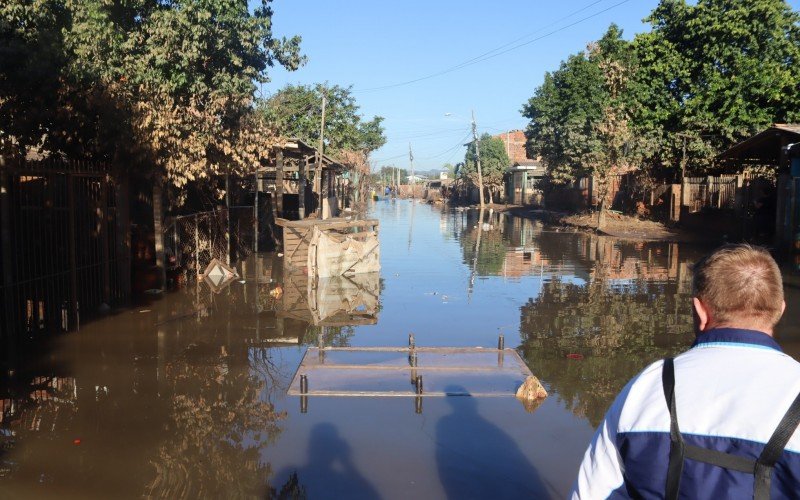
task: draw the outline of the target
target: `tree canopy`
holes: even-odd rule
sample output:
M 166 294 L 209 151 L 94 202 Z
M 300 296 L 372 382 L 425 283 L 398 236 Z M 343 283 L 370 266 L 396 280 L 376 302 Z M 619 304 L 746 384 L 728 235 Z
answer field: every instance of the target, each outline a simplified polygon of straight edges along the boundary
M 623 150 L 650 172 L 668 170 L 678 172 L 686 140 L 688 169 L 698 171 L 706 169 L 714 155 L 774 122 L 800 121 L 800 15 L 783 0 L 699 0 L 692 5 L 683 0 L 662 0 L 646 20 L 652 28 L 647 32 L 638 34 L 629 42 L 623 39 L 621 32 L 614 24 L 597 44 L 599 51 L 588 50 L 571 56 L 556 70 L 546 74 L 543 82 L 522 109 L 522 115 L 531 120 L 526 131 L 529 153 L 542 156 L 553 181 L 564 182 L 592 172 L 585 162 L 597 148 L 598 126 L 611 98 L 602 66 L 612 60 L 627 72 L 627 81 L 618 97 L 616 111 L 627 111 L 630 140 Z
M 8 0 L 0 8 L 0 112 L 6 118 L 1 128 L 3 152 L 21 154 L 34 145 L 52 153 L 65 153 L 72 157 L 111 160 L 125 159 L 155 166 L 156 171 L 178 186 L 213 173 L 251 167 L 265 143 L 274 137 L 264 120 L 252 113 L 255 84 L 268 81 L 267 68 L 279 64 L 294 70 L 304 61 L 299 52 L 299 37 L 280 39 L 272 35 L 270 0 L 263 0 L 251 11 L 246 3 L 226 0 L 135 0 L 123 3 L 94 0 Z M 42 82 L 33 87 L 31 81 Z
M 478 145 L 481 163 L 481 170 L 484 186 L 489 190 L 489 203 L 492 203 L 492 192 L 503 187 L 503 175 L 510 164 L 505 145 L 501 139 L 494 137 L 484 133 L 479 139 Z M 471 142 L 467 148 L 464 163 L 458 174 L 467 177 L 473 184 L 478 185 L 478 176 L 475 149 L 475 143 Z
M 531 120 L 526 131 L 529 154 L 543 158 L 553 183 L 570 182 L 583 175 L 598 175 L 604 178 L 621 159 L 623 146 L 628 140 L 626 129 L 628 109 L 627 96 L 623 92 L 627 83 L 630 61 L 627 55 L 628 43 L 622 39 L 622 31 L 613 23 L 601 40 L 563 62 L 558 70 L 546 74 L 543 83 L 524 107 L 521 114 Z
M 326 152 L 335 154 L 342 151 L 356 151 L 369 153 L 383 146 L 386 141 L 382 125 L 383 117 L 377 116 L 365 121 L 359 113 L 359 108 L 350 88 L 337 85 L 319 84 L 312 86 L 290 84 L 277 92 L 263 103 L 260 109 L 269 121 L 281 135 L 299 138 L 316 147 L 319 140 L 323 95 L 326 100 L 326 110 L 324 139 Z

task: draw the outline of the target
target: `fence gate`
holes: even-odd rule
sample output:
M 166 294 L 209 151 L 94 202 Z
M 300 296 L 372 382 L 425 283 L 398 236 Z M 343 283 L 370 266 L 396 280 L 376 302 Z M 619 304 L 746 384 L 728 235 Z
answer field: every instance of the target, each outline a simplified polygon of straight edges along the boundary
M 107 165 L 84 162 L 56 161 L 5 164 L 0 172 L 0 298 L 3 304 L 1 315 L 3 343 L 11 349 L 20 339 L 31 339 L 46 333 L 71 330 L 79 326 L 81 316 L 90 316 L 102 308 L 110 307 L 128 300 L 130 287 L 130 253 L 127 235 L 127 190 L 113 178 Z

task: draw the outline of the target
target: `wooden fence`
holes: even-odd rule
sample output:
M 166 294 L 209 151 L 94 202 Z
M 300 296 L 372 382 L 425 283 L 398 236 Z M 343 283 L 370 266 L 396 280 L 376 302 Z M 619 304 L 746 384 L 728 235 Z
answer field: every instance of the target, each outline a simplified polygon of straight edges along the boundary
M 737 188 L 742 186 L 742 180 L 736 175 L 719 175 L 721 176 L 685 177 L 683 185 L 683 197 L 682 204 L 689 208 L 690 213 L 698 212 L 707 209 L 738 209 Z

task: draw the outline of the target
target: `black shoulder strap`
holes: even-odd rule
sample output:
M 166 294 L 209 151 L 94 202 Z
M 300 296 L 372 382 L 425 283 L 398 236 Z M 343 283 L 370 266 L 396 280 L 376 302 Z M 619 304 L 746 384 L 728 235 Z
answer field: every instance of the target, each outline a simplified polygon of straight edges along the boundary
M 671 443 L 667 476 L 665 491 L 665 499 L 670 500 L 677 499 L 679 490 L 684 461 L 684 442 L 680 432 L 677 418 L 675 398 L 675 379 L 673 358 L 664 359 L 662 374 L 662 384 L 665 397 L 670 416 L 670 439 Z
M 798 394 L 764 448 L 755 465 L 755 483 L 754 500 L 767 500 L 770 496 L 771 478 L 775 463 L 781 458 L 784 448 L 800 423 L 800 394 Z

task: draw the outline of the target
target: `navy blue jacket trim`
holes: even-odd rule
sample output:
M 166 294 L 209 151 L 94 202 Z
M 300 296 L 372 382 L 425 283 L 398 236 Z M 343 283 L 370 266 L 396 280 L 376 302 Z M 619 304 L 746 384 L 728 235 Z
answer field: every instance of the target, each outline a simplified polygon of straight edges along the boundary
M 705 344 L 718 343 L 743 344 L 769 348 L 782 352 L 782 350 L 777 342 L 769 335 L 763 332 L 755 330 L 731 328 L 716 328 L 699 334 L 691 347 L 701 346 Z

